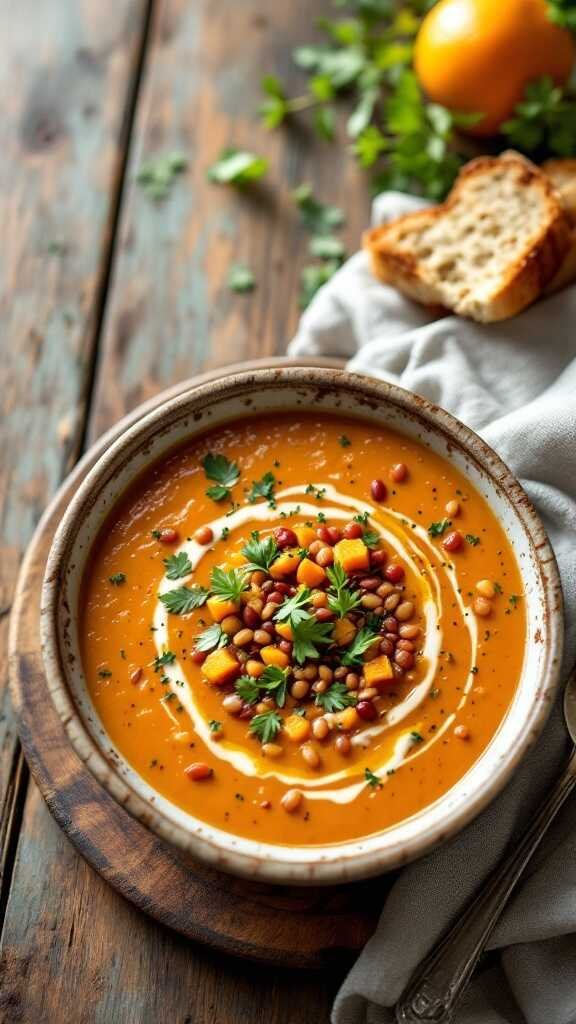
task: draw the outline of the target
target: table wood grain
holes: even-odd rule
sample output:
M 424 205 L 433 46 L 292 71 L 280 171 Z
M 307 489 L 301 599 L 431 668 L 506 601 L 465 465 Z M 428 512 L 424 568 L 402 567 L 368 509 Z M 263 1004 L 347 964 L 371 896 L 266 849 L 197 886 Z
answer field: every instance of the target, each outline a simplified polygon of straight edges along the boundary
M 369 199 L 362 178 L 339 148 L 316 142 L 303 127 L 269 135 L 256 121 L 260 78 L 273 70 L 295 87 L 302 82 L 290 59 L 293 46 L 314 36 L 313 19 L 331 10 L 328 0 L 298 0 L 284 5 L 255 0 L 21 0 L 0 15 L 2 121 L 0 127 L 0 208 L 4 234 L 0 305 L 3 358 L 0 363 L 1 456 L 0 463 L 0 643 L 5 644 L 13 586 L 20 557 L 46 502 L 86 444 L 142 400 L 194 372 L 246 358 L 283 352 L 298 320 L 298 280 L 308 244 L 290 199 L 291 188 L 308 180 L 319 194 L 347 210 L 345 239 L 352 252 L 368 218 Z M 2 841 L 0 1020 L 10 1024 L 142 1024 L 167 1020 L 192 1024 L 326 1022 L 339 976 L 264 970 L 208 953 L 156 924 L 115 895 L 74 852 L 51 819 L 22 762 L 2 672 L 0 683 L 0 834 Z M 246 146 L 266 156 L 271 164 L 266 184 L 247 195 L 207 183 L 206 168 L 225 145 Z M 164 203 L 153 203 L 135 180 L 143 159 L 168 150 L 182 150 L 189 164 Z M 231 261 L 247 262 L 256 273 L 257 289 L 248 296 L 234 295 L 225 284 Z

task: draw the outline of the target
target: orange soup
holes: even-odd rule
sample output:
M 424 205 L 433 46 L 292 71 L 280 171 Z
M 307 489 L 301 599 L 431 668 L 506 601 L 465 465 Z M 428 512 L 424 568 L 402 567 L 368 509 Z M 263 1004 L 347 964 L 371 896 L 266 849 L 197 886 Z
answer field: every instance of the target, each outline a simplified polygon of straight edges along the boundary
M 511 702 L 521 671 L 526 638 L 521 578 L 506 535 L 483 498 L 456 468 L 422 444 L 370 423 L 326 415 L 296 414 L 246 419 L 215 430 L 178 449 L 142 476 L 118 504 L 95 544 L 83 584 L 81 627 L 83 664 L 93 702 L 113 742 L 140 775 L 176 805 L 213 826 L 254 840 L 298 846 L 341 842 L 381 831 L 434 802 L 463 776 L 491 740 Z

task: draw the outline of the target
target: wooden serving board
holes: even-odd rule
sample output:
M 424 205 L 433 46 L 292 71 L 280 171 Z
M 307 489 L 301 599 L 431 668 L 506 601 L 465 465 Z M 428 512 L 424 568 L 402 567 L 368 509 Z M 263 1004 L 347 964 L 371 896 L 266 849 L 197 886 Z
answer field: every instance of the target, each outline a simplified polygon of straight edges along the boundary
M 136 821 L 102 789 L 73 752 L 48 695 L 41 654 L 39 632 L 39 597 L 47 555 L 56 528 L 69 501 L 84 476 L 115 437 L 164 400 L 196 385 L 238 370 L 238 365 L 189 380 L 159 395 L 127 416 L 90 449 L 63 485 L 40 522 L 23 562 L 13 607 L 10 642 L 11 689 L 23 748 L 33 776 L 55 819 L 81 855 L 118 892 L 148 914 L 191 939 L 227 953 L 269 964 L 302 968 L 321 968 L 350 957 L 363 946 L 373 932 L 391 877 L 342 886 L 307 888 L 268 886 L 234 878 L 187 859 Z M 278 359 L 242 364 L 243 369 L 274 365 L 294 365 L 293 361 Z M 336 360 L 298 360 L 298 364 L 340 366 Z

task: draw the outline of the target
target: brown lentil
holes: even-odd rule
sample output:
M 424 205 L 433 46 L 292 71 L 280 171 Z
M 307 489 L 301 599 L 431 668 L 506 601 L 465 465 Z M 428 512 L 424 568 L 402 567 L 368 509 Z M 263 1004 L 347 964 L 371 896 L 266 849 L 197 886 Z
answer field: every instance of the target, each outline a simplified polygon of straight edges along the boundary
M 161 543 L 166 544 L 172 544 L 176 543 L 179 539 L 179 535 L 178 531 L 173 528 L 163 528 L 160 532 L 159 539 Z
M 360 690 L 357 695 L 359 701 L 366 700 L 371 700 L 377 696 L 378 696 L 378 692 L 377 688 L 373 687 L 367 687 L 367 688 Z
M 223 698 L 222 703 L 223 708 L 230 714 L 234 715 L 239 713 L 242 709 L 243 705 L 243 699 L 237 694 L 230 694 Z
M 231 615 L 225 617 L 220 624 L 223 632 L 230 636 L 239 631 L 243 625 L 242 620 L 237 616 Z
M 387 487 L 381 479 L 373 479 L 370 485 L 370 491 L 372 496 L 375 501 L 380 502 L 384 501 L 387 496 Z
M 351 743 L 348 737 L 343 735 L 339 735 L 335 741 L 335 748 L 338 753 L 343 756 L 347 756 L 350 752 L 351 748 Z
M 273 602 L 267 602 L 262 610 L 261 617 L 263 621 L 270 620 L 277 611 L 277 605 Z
M 313 734 L 316 739 L 321 740 L 325 739 L 329 732 L 329 728 L 328 724 L 323 717 L 315 720 L 312 724 L 312 730 Z
M 214 537 L 212 529 L 207 525 L 198 528 L 193 535 L 195 541 L 201 545 L 208 545 L 213 541 Z
M 290 692 L 292 697 L 297 700 L 302 700 L 307 696 L 310 688 L 308 682 L 303 679 L 297 679 L 292 685 Z
M 362 607 L 373 610 L 381 604 L 381 600 L 376 594 L 368 593 L 361 598 L 361 603 Z
M 455 727 L 454 731 L 454 735 L 458 738 L 463 740 L 467 740 L 470 734 L 468 728 L 464 725 L 460 724 Z
M 333 679 L 334 674 L 332 669 L 325 665 L 321 664 L 318 668 L 318 674 L 321 679 L 331 683 Z
M 254 633 L 253 638 L 255 643 L 259 645 L 263 645 L 268 644 L 270 639 L 269 634 L 266 630 L 261 629 L 257 629 Z
M 394 587 L 392 583 L 386 581 L 380 585 L 377 590 L 377 594 L 381 597 L 386 597 L 394 591 Z
M 384 608 L 388 611 L 394 611 L 400 603 L 400 595 L 397 593 L 393 593 L 384 599 Z
M 322 547 L 316 556 L 316 561 L 318 565 L 322 567 L 326 567 L 332 565 L 334 561 L 334 550 L 330 547 Z
M 185 768 L 184 772 L 192 781 L 202 781 L 210 778 L 213 774 L 213 769 L 207 764 L 203 762 L 196 762 Z
M 407 479 L 408 473 L 408 468 L 405 463 L 400 462 L 392 466 L 390 470 L 390 478 L 396 483 L 400 483 Z
M 406 623 L 401 625 L 398 631 L 401 638 L 412 640 L 416 638 L 420 633 L 420 629 L 419 625 Z
M 311 601 L 314 608 L 319 608 L 326 607 L 328 603 L 328 598 L 326 593 L 321 591 L 317 591 L 312 594 Z
M 487 579 L 483 579 L 476 583 L 476 589 L 478 593 L 484 598 L 491 599 L 495 597 L 496 591 L 494 585 L 491 581 Z
M 414 657 L 411 652 L 404 650 L 397 650 L 394 657 L 395 664 L 404 671 L 412 668 L 414 664 Z
M 458 516 L 460 512 L 460 505 L 458 501 L 453 499 L 447 502 L 445 506 L 445 511 L 447 515 L 453 518 Z
M 358 675 L 352 672 L 348 672 L 345 678 L 345 684 L 348 690 L 353 691 L 358 689 L 360 684 L 360 680 Z
M 244 623 L 248 628 L 253 629 L 257 627 L 260 623 L 260 615 L 251 603 L 244 607 L 242 615 Z
M 487 598 L 480 596 L 474 597 L 473 606 L 474 612 L 481 617 L 486 617 L 490 615 L 492 611 L 492 604 Z
M 252 642 L 254 635 L 254 631 L 248 628 L 243 628 L 233 635 L 233 642 L 235 646 L 243 647 Z
M 320 756 L 315 749 L 312 744 L 304 744 L 301 748 L 301 755 L 308 766 L 313 769 L 318 768 L 321 762 Z
M 284 810 L 288 813 L 292 813 L 296 811 L 300 805 L 302 800 L 302 795 L 300 791 L 293 789 L 287 791 L 281 799 L 281 804 Z
M 404 601 L 397 606 L 395 612 L 395 616 L 398 621 L 402 622 L 406 621 L 412 617 L 414 613 L 414 604 L 410 601 Z

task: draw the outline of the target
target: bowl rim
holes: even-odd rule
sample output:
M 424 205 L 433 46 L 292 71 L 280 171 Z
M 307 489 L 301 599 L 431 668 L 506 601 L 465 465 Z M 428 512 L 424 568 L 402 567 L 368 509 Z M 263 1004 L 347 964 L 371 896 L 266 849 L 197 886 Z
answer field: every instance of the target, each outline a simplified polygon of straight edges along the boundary
M 390 382 L 333 367 L 287 365 L 238 370 L 218 380 L 195 384 L 160 403 L 119 434 L 86 475 L 72 499 L 55 533 L 47 560 L 41 596 L 41 645 L 49 692 L 73 748 L 97 781 L 137 819 L 170 843 L 217 868 L 240 875 L 276 883 L 327 884 L 374 876 L 420 856 L 454 835 L 480 813 L 503 788 L 545 724 L 559 680 L 563 640 L 562 594 L 556 561 L 541 520 L 513 473 L 484 440 L 450 413 L 426 399 Z M 517 743 L 495 764 L 489 777 L 469 795 L 464 806 L 449 808 L 449 790 L 417 815 L 437 810 L 439 820 L 429 832 L 422 831 L 405 842 L 376 851 L 362 852 L 362 843 L 376 835 L 385 838 L 400 827 L 407 818 L 385 831 L 342 843 L 299 847 L 309 853 L 308 860 L 291 860 L 292 847 L 256 842 L 212 827 L 197 819 L 200 835 L 168 819 L 158 806 L 152 806 L 118 775 L 89 732 L 69 690 L 59 638 L 58 619 L 59 583 L 80 517 L 92 495 L 106 485 L 108 474 L 125 451 L 134 453 L 132 448 L 166 421 L 171 424 L 182 418 L 191 402 L 209 405 L 256 388 L 277 388 L 280 382 L 298 386 L 351 390 L 364 401 L 390 404 L 418 419 L 461 449 L 480 469 L 505 498 L 523 529 L 537 562 L 546 629 L 544 644 L 554 656 L 545 659 L 537 690 L 541 699 L 532 703 L 530 712 L 523 720 Z M 229 837 L 232 847 L 224 848 L 218 837 Z M 475 764 L 488 755 L 489 745 Z

